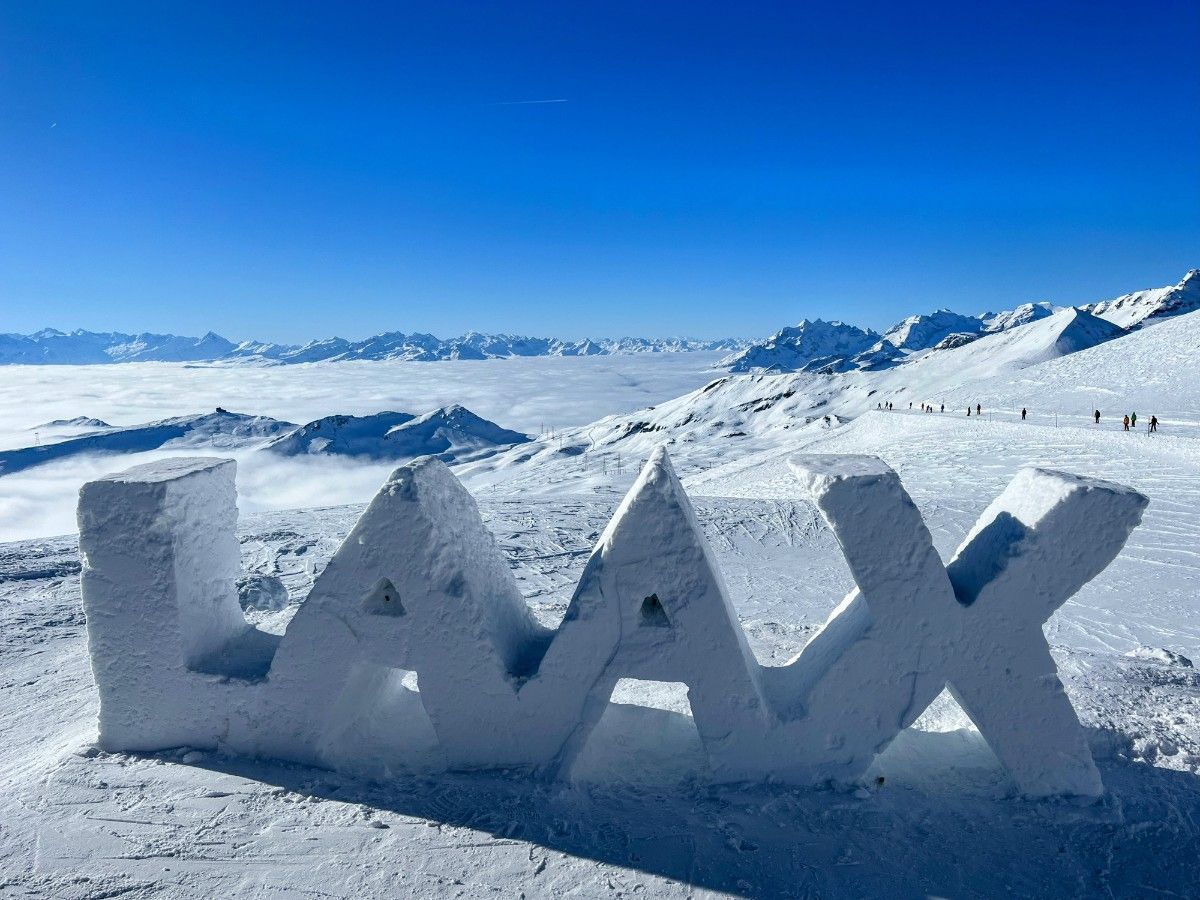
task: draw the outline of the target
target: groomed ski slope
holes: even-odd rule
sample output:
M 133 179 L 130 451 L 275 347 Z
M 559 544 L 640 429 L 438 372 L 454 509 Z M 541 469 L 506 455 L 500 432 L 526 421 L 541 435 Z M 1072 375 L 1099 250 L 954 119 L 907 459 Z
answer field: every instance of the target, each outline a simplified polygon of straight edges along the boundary
M 1133 487 L 1151 498 L 1141 524 L 1118 559 L 1053 617 L 1048 632 L 1052 641 L 1083 649 L 1124 653 L 1142 644 L 1158 646 L 1164 642 L 1200 663 L 1200 496 L 1200 442 L 1194 438 L 1120 431 L 1110 425 L 1056 425 L 1044 417 L 1023 422 L 1010 416 L 895 412 L 870 412 L 846 426 L 798 442 L 792 447 L 768 450 L 685 479 L 685 488 L 697 495 L 767 499 L 795 498 L 797 488 L 785 460 L 798 449 L 812 452 L 880 455 L 895 468 L 926 518 L 940 554 L 948 560 L 979 513 L 1023 466 L 1037 466 L 1116 481 Z

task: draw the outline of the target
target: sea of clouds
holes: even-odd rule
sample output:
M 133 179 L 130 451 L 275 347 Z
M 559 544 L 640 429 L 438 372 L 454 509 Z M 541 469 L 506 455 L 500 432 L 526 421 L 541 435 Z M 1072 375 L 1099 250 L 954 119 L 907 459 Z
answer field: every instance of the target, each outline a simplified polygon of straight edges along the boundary
M 87 415 L 115 425 L 131 425 L 174 416 L 210 411 L 218 406 L 237 412 L 267 415 L 299 423 L 334 414 L 367 414 L 391 409 L 419 414 L 456 402 L 505 427 L 536 435 L 541 429 L 573 426 L 658 403 L 696 388 L 722 374 L 712 368 L 722 354 L 684 353 L 574 358 L 539 358 L 421 363 L 397 361 L 332 363 L 292 366 L 195 365 L 151 363 L 98 366 L 0 366 L 0 449 L 32 445 L 37 426 L 49 421 Z M 335 505 L 368 501 L 394 465 L 325 458 L 280 459 L 262 453 L 212 451 L 239 459 L 239 508 L 245 513 L 277 509 Z M 191 449 L 111 456 L 81 456 L 0 477 L 0 542 L 75 532 L 75 506 L 79 487 L 90 479 L 151 460 L 205 452 Z

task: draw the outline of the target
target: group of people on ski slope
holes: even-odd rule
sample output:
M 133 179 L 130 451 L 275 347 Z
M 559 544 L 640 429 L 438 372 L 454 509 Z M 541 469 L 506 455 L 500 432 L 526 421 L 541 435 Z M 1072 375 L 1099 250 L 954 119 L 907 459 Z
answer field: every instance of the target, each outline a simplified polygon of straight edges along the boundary
M 1123 415 L 1122 423 L 1124 431 L 1136 430 L 1137 421 L 1138 417 L 1136 411 Z M 1148 432 L 1157 433 L 1158 421 L 1156 415 L 1152 415 L 1149 422 Z M 1094 423 L 1098 425 L 1101 417 L 1101 412 L 1096 408 L 1093 413 Z
M 1137 413 L 1135 411 L 1124 416 L 1122 422 L 1124 431 L 1136 430 L 1137 420 Z M 892 401 L 877 402 L 877 409 L 890 411 L 895 409 Z M 1149 432 L 1157 432 L 1158 420 L 1156 416 L 1152 415 L 1149 422 Z M 933 412 L 934 408 L 932 404 L 922 403 L 920 408 L 922 412 Z M 1093 413 L 1094 422 L 1098 425 L 1102 414 L 1097 408 Z M 979 417 L 982 413 L 982 406 L 978 402 L 974 408 L 974 414 Z M 1021 420 L 1026 421 L 1028 412 L 1026 407 L 1022 407 L 1020 411 Z M 972 416 L 972 408 L 967 406 L 967 417 Z M 943 402 L 939 408 L 940 413 L 945 411 L 945 406 Z M 913 408 L 913 403 L 909 402 L 908 407 L 911 412 Z
M 1132 427 L 1134 431 L 1138 430 L 1138 413 L 1126 413 L 1121 421 L 1122 427 L 1128 432 Z M 1150 431 L 1154 432 L 1158 432 L 1158 416 L 1153 414 L 1150 418 Z M 1098 426 L 1100 423 L 1100 410 L 1098 409 L 1092 413 L 1092 418 Z

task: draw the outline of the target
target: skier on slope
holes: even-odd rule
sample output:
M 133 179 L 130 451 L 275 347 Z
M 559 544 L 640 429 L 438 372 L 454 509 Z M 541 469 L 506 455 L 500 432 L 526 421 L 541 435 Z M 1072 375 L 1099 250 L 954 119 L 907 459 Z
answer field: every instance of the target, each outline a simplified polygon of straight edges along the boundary
M 1156 432 L 1157 430 L 1158 421 L 1155 415 L 1152 414 L 1149 428 L 1150 432 Z

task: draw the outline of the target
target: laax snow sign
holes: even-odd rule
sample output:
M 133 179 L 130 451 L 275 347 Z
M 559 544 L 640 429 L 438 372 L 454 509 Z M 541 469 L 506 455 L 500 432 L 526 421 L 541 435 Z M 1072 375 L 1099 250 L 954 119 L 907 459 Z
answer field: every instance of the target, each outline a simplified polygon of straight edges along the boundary
M 1103 786 L 1041 630 L 1048 616 L 1113 560 L 1140 519 L 1147 499 L 1119 485 L 1038 469 L 1024 469 L 982 515 L 949 565 L 943 567 L 925 524 L 894 471 L 873 456 L 796 456 L 790 462 L 842 547 L 857 586 L 800 653 L 785 666 L 761 667 L 750 651 L 709 548 L 665 452 L 658 450 L 648 462 L 593 550 L 561 626 L 551 631 L 535 621 L 469 494 L 442 463 L 427 457 L 395 470 L 316 582 L 281 638 L 246 623 L 234 590 L 240 564 L 233 460 L 181 459 L 139 467 L 84 485 L 79 507 L 83 597 L 93 671 L 100 695 L 99 742 L 105 749 L 143 751 L 190 746 L 347 769 L 363 763 L 359 728 L 402 736 L 420 715 L 450 769 L 506 768 L 552 778 L 566 775 L 622 677 L 684 683 L 713 776 L 721 781 L 774 779 L 803 784 L 853 780 L 948 687 L 1026 795 L 1098 795 Z M 400 684 L 405 672 L 417 672 L 419 695 Z

